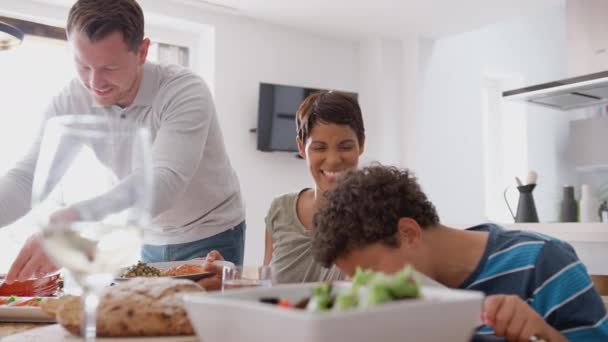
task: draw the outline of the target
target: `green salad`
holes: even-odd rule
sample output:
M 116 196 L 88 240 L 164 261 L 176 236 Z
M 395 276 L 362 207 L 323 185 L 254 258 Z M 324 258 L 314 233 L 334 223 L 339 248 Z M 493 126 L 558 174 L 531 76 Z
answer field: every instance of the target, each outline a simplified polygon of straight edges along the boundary
M 358 308 L 365 308 L 396 300 L 419 298 L 421 296 L 420 285 L 414 274 L 414 269 L 408 265 L 400 271 L 391 275 L 357 268 L 350 288 L 334 295 L 331 284 L 325 283 L 320 286 L 313 288 L 311 296 L 306 307 L 307 310 L 316 312 L 331 311 L 343 311 Z

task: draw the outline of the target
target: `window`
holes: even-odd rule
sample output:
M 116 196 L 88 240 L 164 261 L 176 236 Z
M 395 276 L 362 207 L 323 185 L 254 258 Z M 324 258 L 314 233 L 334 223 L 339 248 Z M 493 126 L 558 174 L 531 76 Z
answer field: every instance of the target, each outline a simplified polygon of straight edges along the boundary
M 148 54 L 148 60 L 151 61 L 163 64 L 175 64 L 180 65 L 185 67 L 189 67 L 189 49 L 185 47 L 178 46 L 162 43 L 151 42 Z
M 1 98 L 0 114 L 4 122 L 0 127 L 0 174 L 3 174 L 22 158 L 38 133 L 40 121 L 45 110 L 54 95 L 58 93 L 72 79 L 77 76 L 73 63 L 73 57 L 70 52 L 62 29 L 43 25 L 0 17 L 0 20 L 8 22 L 19 27 L 27 33 L 22 44 L 18 48 L 6 51 L 0 51 L 0 90 Z M 6 273 L 26 238 L 32 234 L 36 229 L 31 217 L 27 216 L 7 227 L 0 227 L 0 273 Z M 160 43 L 153 43 L 149 52 L 149 60 L 161 63 L 189 66 L 189 48 Z
M 3 119 L 3 123 L 0 127 L 0 173 L 3 174 L 21 159 L 33 141 L 38 131 L 39 124 L 46 106 L 50 103 L 51 97 L 66 85 L 68 81 L 76 75 L 66 41 L 26 35 L 22 45 L 15 49 L 0 52 L 0 91 L 2 102 L 0 113 Z M 0 228 L 0 273 L 7 271 L 23 242 L 35 229 L 30 219 L 26 217 L 11 226 Z

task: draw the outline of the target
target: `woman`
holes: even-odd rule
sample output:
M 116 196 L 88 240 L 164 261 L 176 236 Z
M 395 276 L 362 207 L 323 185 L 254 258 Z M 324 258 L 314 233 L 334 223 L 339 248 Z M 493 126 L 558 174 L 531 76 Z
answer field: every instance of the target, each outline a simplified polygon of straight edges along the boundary
M 357 169 L 359 158 L 363 152 L 365 137 L 364 126 L 360 106 L 354 97 L 345 93 L 334 91 L 323 91 L 309 95 L 300 105 L 296 113 L 297 136 L 296 140 L 300 156 L 305 159 L 310 173 L 314 181 L 314 187 L 302 189 L 296 192 L 285 194 L 274 199 L 265 219 L 266 225 L 265 250 L 264 264 L 272 266 L 273 276 L 278 283 L 289 283 L 310 282 L 341 279 L 343 274 L 335 267 L 325 268 L 314 260 L 311 251 L 312 241 L 313 217 L 324 197 L 324 193 L 334 187 L 337 180 L 348 171 Z M 206 257 L 209 262 L 223 258 L 214 250 Z M 218 279 L 209 279 L 203 285 L 207 288 L 218 286 Z
M 264 264 L 271 265 L 277 282 L 282 283 L 293 283 L 340 279 L 342 275 L 336 267 L 325 268 L 313 260 L 311 252 L 313 217 L 324 197 L 324 193 L 334 187 L 337 180 L 348 171 L 357 168 L 359 158 L 363 151 L 365 137 L 363 121 L 359 104 L 354 97 L 340 92 L 330 91 L 315 93 L 307 97 L 299 107 L 296 116 L 297 136 L 296 140 L 300 156 L 306 160 L 309 171 L 314 181 L 314 187 L 283 195 L 274 199 L 266 218 L 266 231 Z

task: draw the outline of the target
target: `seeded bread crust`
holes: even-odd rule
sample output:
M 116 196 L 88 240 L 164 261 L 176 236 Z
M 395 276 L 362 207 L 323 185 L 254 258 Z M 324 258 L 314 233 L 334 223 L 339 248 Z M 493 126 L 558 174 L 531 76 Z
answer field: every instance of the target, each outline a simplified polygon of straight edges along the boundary
M 186 335 L 194 335 L 193 328 L 189 321 L 183 304 L 182 295 L 185 293 L 205 291 L 202 287 L 191 281 L 166 278 L 136 278 L 107 289 L 103 294 L 99 306 L 97 320 L 97 334 L 101 337 L 167 336 Z M 73 334 L 78 334 L 80 329 L 80 299 L 76 297 L 66 300 L 57 311 L 57 322 Z

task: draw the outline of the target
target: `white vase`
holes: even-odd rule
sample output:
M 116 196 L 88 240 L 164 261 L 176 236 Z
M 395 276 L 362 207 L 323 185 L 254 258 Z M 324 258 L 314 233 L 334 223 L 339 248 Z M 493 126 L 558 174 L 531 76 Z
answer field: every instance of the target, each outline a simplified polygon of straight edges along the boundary
M 581 195 L 579 203 L 579 213 L 580 222 L 584 223 L 593 222 L 599 222 L 599 216 L 598 212 L 600 204 L 598 200 L 593 193 L 591 189 L 586 183 L 581 186 Z

